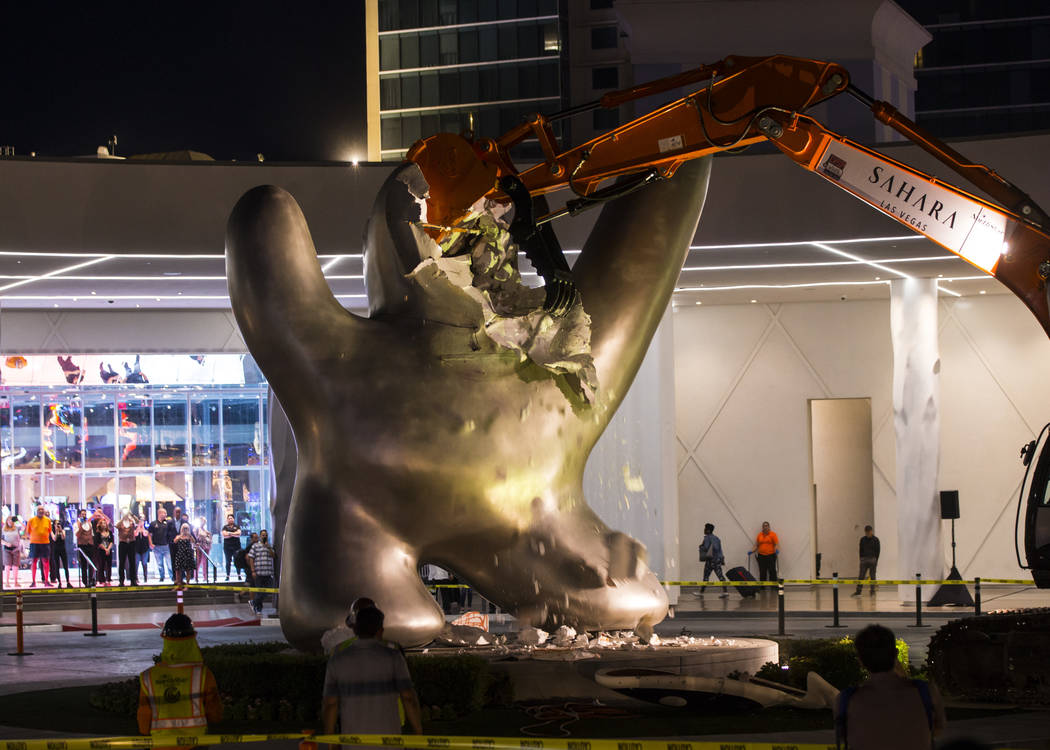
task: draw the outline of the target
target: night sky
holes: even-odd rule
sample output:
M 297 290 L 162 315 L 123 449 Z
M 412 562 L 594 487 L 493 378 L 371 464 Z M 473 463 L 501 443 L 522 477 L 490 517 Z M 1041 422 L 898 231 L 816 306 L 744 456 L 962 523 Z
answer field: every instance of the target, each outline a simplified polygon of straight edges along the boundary
M 116 133 L 118 156 L 164 151 L 197 150 L 220 160 L 254 160 L 259 152 L 269 161 L 307 161 L 345 159 L 365 153 L 363 0 L 276 2 L 229 0 L 139 2 L 40 2 L 4 3 L 2 12 L 0 145 L 14 147 L 17 155 L 72 156 L 92 154 Z

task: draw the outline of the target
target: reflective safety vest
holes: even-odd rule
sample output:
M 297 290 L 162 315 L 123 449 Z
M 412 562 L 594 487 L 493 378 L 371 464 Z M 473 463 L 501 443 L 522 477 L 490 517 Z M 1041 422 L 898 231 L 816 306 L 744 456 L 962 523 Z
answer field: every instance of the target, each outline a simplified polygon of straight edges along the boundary
M 143 672 L 140 676 L 141 687 L 149 702 L 152 713 L 150 729 L 152 734 L 206 734 L 207 722 L 204 707 L 204 693 L 205 667 L 199 663 L 187 664 L 159 664 Z

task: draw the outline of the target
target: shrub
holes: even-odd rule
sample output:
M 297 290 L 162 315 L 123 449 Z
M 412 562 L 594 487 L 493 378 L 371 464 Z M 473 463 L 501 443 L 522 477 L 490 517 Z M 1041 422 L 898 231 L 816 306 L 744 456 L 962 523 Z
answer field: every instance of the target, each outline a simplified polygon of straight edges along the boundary
M 201 649 L 204 660 L 215 676 L 221 694 L 225 719 L 291 722 L 315 722 L 319 719 L 327 656 L 297 652 L 283 642 L 256 644 L 232 644 Z M 407 659 L 409 670 L 423 706 L 436 707 L 441 718 L 453 718 L 471 713 L 490 703 L 506 703 L 509 692 L 508 679 L 504 672 L 492 673 L 486 660 L 476 656 L 456 654 L 452 655 L 410 655 Z M 125 715 L 134 715 L 138 702 L 138 678 L 101 685 L 91 695 L 90 704 L 102 710 Z
M 781 665 L 771 662 L 765 664 L 755 676 L 805 690 L 807 673 L 814 671 L 837 688 L 842 689 L 859 685 L 869 675 L 856 657 L 852 638 L 836 639 L 803 639 L 781 642 L 781 648 L 786 656 L 787 671 Z M 907 644 L 901 639 L 897 639 L 898 658 L 906 668 L 910 668 Z
M 138 704 L 139 681 L 137 677 L 122 681 L 107 683 L 100 686 L 90 694 L 89 701 L 90 705 L 100 710 L 121 715 L 135 715 Z

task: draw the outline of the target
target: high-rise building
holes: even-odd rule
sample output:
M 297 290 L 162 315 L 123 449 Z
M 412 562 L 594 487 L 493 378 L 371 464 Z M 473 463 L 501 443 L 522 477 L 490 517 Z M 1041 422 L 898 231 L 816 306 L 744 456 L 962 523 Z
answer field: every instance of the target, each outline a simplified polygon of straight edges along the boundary
M 563 35 L 558 0 L 371 0 L 379 41 L 369 71 L 369 159 L 398 160 L 417 139 L 438 132 L 465 132 L 472 125 L 476 133 L 495 138 L 521 122 L 529 113 L 558 111 L 562 106 Z
M 899 5 L 923 25 L 933 38 L 916 57 L 916 112 L 918 122 L 941 137 L 962 137 L 1050 129 L 1050 82 L 1039 71 L 1050 72 L 1050 7 L 1036 0 L 1004 2 L 1000 0 L 898 0 Z

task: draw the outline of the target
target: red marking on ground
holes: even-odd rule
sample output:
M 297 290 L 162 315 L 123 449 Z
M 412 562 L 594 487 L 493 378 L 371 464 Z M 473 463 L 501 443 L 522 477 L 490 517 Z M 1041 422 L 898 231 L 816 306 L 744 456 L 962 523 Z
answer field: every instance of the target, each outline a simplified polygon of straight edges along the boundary
M 248 626 L 257 626 L 261 623 L 259 618 L 245 620 L 233 617 L 214 620 L 194 621 L 195 628 Z M 114 623 L 112 624 L 100 624 L 97 630 L 125 630 L 158 629 L 162 627 L 163 623 Z M 62 632 L 77 631 L 91 631 L 91 625 L 75 624 L 62 624 Z

